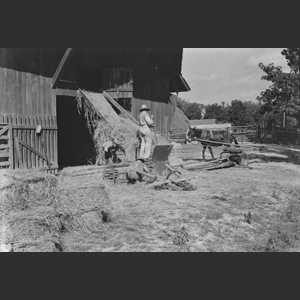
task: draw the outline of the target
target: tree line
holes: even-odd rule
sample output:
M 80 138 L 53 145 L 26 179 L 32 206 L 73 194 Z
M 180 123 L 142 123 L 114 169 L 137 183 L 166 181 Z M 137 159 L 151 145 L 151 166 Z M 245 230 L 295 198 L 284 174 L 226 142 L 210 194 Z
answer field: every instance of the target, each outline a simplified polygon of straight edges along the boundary
M 280 53 L 285 56 L 290 70 L 288 73 L 283 72 L 281 67 L 277 67 L 272 63 L 265 65 L 260 62 L 259 66 L 266 74 L 262 76 L 262 80 L 270 81 L 271 86 L 266 90 L 261 92 L 260 96 L 256 97 L 256 101 L 250 101 L 232 100 L 230 104 L 223 102 L 220 104 L 203 105 L 198 103 L 192 103 L 185 99 L 178 98 L 178 106 L 190 120 L 203 119 L 216 119 L 218 123 L 230 123 L 235 126 L 243 126 L 256 125 L 264 121 L 267 126 L 271 126 L 272 123 L 282 126 L 284 122 L 286 127 L 293 127 L 300 126 L 300 111 L 299 88 L 299 48 L 287 48 Z

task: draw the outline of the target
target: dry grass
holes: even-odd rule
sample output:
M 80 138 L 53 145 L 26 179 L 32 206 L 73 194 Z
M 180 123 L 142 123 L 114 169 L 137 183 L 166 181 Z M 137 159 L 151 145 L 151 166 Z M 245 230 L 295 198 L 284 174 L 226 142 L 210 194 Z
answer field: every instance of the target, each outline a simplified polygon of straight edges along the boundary
M 270 236 L 266 244 L 262 250 L 269 252 L 287 252 L 295 250 L 300 247 L 300 198 L 297 199 L 289 200 L 288 206 L 285 208 L 276 222 L 270 229 Z
M 252 160 L 252 170 L 240 168 L 223 169 L 211 172 L 203 171 L 192 173 L 182 170 L 183 176 L 189 178 L 191 183 L 197 190 L 189 191 L 156 190 L 151 186 L 142 183 L 134 186 L 124 184 L 107 186 L 101 180 L 101 174 L 95 167 L 75 168 L 65 169 L 57 179 L 57 196 L 55 201 L 50 201 L 53 191 L 49 195 L 46 180 L 35 182 L 34 178 L 29 178 L 33 187 L 40 184 L 40 189 L 32 189 L 43 197 L 38 201 L 26 201 L 30 198 L 37 199 L 32 195 L 28 196 L 27 182 L 18 188 L 5 188 L 5 193 L 13 191 L 19 200 L 11 208 L 10 217 L 14 220 L 12 228 L 23 237 L 15 233 L 15 240 L 19 240 L 16 245 L 17 251 L 66 251 L 89 252 L 250 252 L 266 251 L 283 252 L 300 251 L 300 218 L 300 189 L 299 185 L 300 171 L 298 165 L 285 162 L 262 162 L 258 160 Z M 48 235 L 49 228 L 53 233 L 58 232 L 58 237 Z M 108 223 L 103 212 L 111 216 Z M 11 205 L 7 200 L 4 207 L 1 199 L 2 208 Z M 27 222 L 26 232 L 20 231 Z M 244 218 L 251 211 L 251 218 Z M 6 187 L 11 185 L 7 182 Z

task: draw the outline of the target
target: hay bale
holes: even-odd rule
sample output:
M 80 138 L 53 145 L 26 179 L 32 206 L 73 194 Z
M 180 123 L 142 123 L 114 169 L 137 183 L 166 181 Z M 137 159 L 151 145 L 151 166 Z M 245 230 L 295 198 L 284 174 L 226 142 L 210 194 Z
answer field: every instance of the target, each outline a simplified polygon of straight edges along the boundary
M 99 172 L 86 166 L 82 171 L 78 168 L 74 168 L 74 172 L 68 169 L 63 171 L 59 177 L 30 171 L 6 173 L 3 177 L 7 179 L 5 184 L 0 184 L 0 204 L 1 222 L 0 241 L 1 249 L 5 249 L 12 244 L 14 252 L 46 252 L 85 251 L 97 243 L 107 221 L 103 219 L 103 215 L 108 216 L 111 222 L 113 214 L 109 191 L 102 179 L 103 172 Z
M 34 252 L 53 252 L 61 251 L 60 234 L 62 228 L 59 215 L 56 210 L 55 199 L 57 183 L 57 177 L 40 172 L 27 171 L 8 172 L 4 175 L 6 179 L 6 185 L 1 187 L 0 191 L 1 195 L 0 209 L 2 224 L 2 228 L 5 228 L 5 234 L 2 234 L 2 242 L 6 245 L 13 245 L 14 252 L 30 252 L 34 250 Z
M 59 178 L 58 190 L 56 204 L 57 202 L 57 209 L 60 215 L 61 223 L 63 224 L 62 241 L 64 251 L 69 252 L 77 251 L 81 252 L 85 251 L 98 243 L 99 237 L 105 228 L 102 211 L 111 216 L 113 216 L 113 209 L 111 203 L 111 198 L 109 190 L 105 183 L 101 179 L 102 173 L 93 173 L 80 176 L 77 168 L 76 173 L 76 177 L 67 175 L 71 173 L 70 170 L 63 171 Z

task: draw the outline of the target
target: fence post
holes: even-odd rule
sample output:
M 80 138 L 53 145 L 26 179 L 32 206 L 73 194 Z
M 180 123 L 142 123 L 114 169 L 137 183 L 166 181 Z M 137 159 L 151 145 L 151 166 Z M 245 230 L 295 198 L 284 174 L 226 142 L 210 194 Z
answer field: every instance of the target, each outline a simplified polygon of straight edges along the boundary
M 9 124 L 9 129 L 8 133 L 9 137 L 9 157 L 10 165 L 10 169 L 14 169 L 14 165 L 13 148 L 13 125 L 11 124 Z
M 20 168 L 23 168 L 23 165 L 21 152 L 19 142 L 19 140 L 17 136 L 15 136 L 14 140 L 16 152 L 19 165 Z
M 272 141 L 274 144 L 276 139 L 275 134 L 275 125 L 276 124 L 272 123 Z
M 261 143 L 261 127 L 259 123 L 257 127 L 256 138 L 256 143 Z

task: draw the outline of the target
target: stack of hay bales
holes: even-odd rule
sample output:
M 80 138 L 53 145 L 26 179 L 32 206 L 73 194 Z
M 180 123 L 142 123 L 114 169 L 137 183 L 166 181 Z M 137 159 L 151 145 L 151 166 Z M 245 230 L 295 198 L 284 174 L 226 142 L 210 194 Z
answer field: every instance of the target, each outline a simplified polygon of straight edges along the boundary
M 84 252 L 91 249 L 97 244 L 105 228 L 105 223 L 112 220 L 112 209 L 109 190 L 102 179 L 102 172 L 71 168 L 64 171 L 57 177 L 40 172 L 35 172 L 31 170 L 23 171 L 12 171 L 4 174 L 5 184 L 0 184 L 0 247 L 0 251 L 10 248 L 15 252 Z
M 185 143 L 186 133 L 190 125 L 190 122 L 186 115 L 177 107 L 175 111 L 175 113 L 173 117 L 170 129 L 170 138 L 173 142 L 178 143 Z
M 56 210 L 55 199 L 57 182 L 57 178 L 51 175 L 47 175 L 41 172 L 36 172 L 21 171 L 17 172 L 8 172 L 2 175 L 6 178 L 5 185 L 1 187 L 0 192 L 1 196 L 0 201 L 0 211 L 3 231 L 2 238 L 2 244 L 7 245 L 11 245 L 13 252 L 57 252 L 62 251 L 62 247 L 60 238 L 61 226 L 60 218 Z

